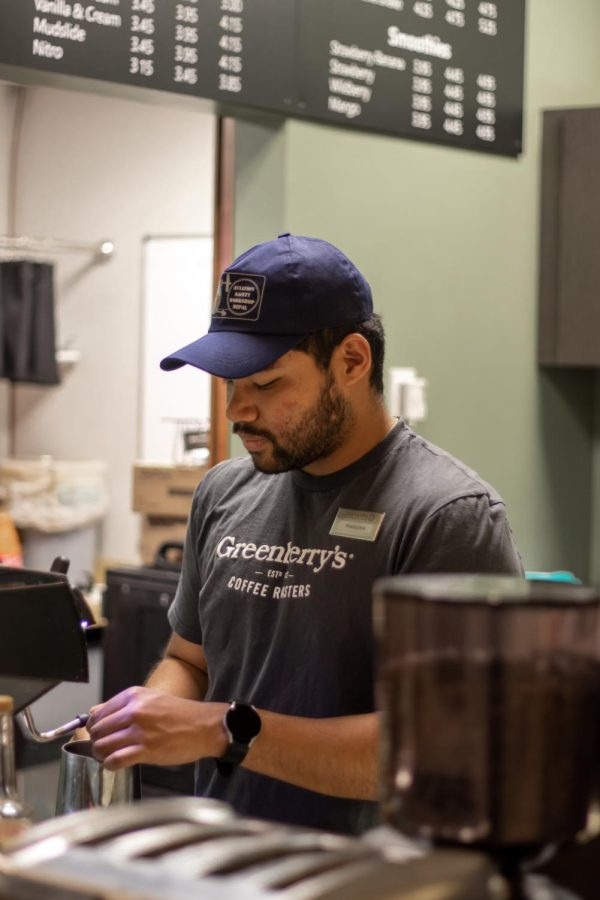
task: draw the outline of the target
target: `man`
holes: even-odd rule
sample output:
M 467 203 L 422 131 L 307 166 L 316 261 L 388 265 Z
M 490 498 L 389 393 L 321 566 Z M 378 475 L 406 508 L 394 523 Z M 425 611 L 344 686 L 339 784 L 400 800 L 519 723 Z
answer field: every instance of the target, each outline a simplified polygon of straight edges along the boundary
M 473 472 L 390 416 L 383 402 L 383 333 L 367 282 L 347 257 L 325 241 L 286 234 L 243 253 L 222 275 L 209 333 L 161 362 L 164 370 L 190 364 L 228 380 L 227 414 L 251 458 L 223 462 L 208 473 L 195 494 L 188 527 L 181 578 L 169 618 L 173 633 L 164 657 L 143 688 L 128 689 L 94 710 L 88 725 L 96 752 L 112 769 L 138 762 L 173 764 L 198 760 L 197 793 L 226 800 L 243 814 L 357 834 L 376 821 L 378 782 L 378 718 L 373 700 L 374 656 L 371 622 L 371 587 L 378 575 L 414 572 L 490 572 L 516 574 L 523 572 L 500 497 Z

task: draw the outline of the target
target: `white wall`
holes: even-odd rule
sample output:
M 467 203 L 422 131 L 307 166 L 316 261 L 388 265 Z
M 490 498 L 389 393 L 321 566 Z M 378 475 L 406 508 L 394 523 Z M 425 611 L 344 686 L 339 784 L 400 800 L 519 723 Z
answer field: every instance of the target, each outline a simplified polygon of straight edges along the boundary
M 102 264 L 82 255 L 59 255 L 54 258 L 58 339 L 82 352 L 82 362 L 64 374 L 63 383 L 57 388 L 17 387 L 16 456 L 48 454 L 61 459 L 103 459 L 109 463 L 110 509 L 104 525 L 102 555 L 113 560 L 137 562 L 139 516 L 131 512 L 131 467 L 138 453 L 139 390 L 143 241 L 146 236 L 208 234 L 213 231 L 213 202 L 215 117 L 202 106 L 154 105 L 45 87 L 27 87 L 17 191 L 17 233 L 26 235 L 95 242 L 106 238 L 115 242 L 116 255 Z M 5 144 L 12 122 L 9 89 L 0 89 L 0 201 L 5 193 Z M 0 394 L 0 429 L 6 429 L 6 404 Z M 0 228 L 5 211 L 0 208 Z

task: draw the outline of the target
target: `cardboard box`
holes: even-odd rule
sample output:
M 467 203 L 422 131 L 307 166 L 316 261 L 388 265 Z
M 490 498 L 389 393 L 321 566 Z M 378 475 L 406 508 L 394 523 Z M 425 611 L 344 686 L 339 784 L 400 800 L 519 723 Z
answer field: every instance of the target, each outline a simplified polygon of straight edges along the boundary
M 141 523 L 141 528 L 139 548 L 141 558 L 143 565 L 151 565 L 155 562 L 156 554 L 160 546 L 165 543 L 183 543 L 185 536 L 187 524 L 187 519 L 179 519 L 156 517 L 149 517 L 143 516 Z
M 135 462 L 133 469 L 133 496 L 132 507 L 134 511 L 154 516 L 184 518 L 189 515 L 192 498 L 196 487 L 206 472 L 208 467 L 163 464 L 157 463 Z

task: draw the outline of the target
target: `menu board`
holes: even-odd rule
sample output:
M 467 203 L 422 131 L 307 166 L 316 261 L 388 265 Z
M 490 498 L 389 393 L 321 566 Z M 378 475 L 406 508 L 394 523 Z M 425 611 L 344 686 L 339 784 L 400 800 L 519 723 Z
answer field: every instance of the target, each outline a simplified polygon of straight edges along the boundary
M 259 108 L 320 121 L 515 156 L 521 149 L 525 0 L 231 0 L 96 0 L 87 3 L 68 0 L 0 0 L 0 63 L 203 97 L 234 105 Z

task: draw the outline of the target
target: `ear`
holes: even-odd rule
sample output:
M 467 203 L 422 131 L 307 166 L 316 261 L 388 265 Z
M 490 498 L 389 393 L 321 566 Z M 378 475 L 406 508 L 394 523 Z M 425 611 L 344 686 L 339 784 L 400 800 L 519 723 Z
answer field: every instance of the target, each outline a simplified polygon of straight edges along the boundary
M 355 385 L 364 380 L 368 382 L 372 365 L 371 349 L 367 340 L 361 335 L 357 333 L 351 333 L 345 337 L 335 350 L 335 357 L 336 373 L 339 379 L 338 383 L 349 387 Z

